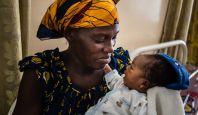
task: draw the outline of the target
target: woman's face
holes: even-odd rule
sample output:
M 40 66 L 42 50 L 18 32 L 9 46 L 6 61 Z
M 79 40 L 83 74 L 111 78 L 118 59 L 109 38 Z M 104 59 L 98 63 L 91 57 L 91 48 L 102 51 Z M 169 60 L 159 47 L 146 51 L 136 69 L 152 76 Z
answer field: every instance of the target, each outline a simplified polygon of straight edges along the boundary
M 83 28 L 77 29 L 72 30 L 70 36 L 68 37 L 67 38 L 69 42 L 69 48 L 78 59 L 84 66 L 88 66 L 88 67 L 96 69 L 100 69 L 104 67 L 105 65 L 106 64 L 110 62 L 110 58 L 111 54 L 113 51 L 113 47 L 115 44 L 117 34 L 119 31 L 119 24 L 114 24 L 116 25 L 105 27 L 100 27 L 88 29 Z

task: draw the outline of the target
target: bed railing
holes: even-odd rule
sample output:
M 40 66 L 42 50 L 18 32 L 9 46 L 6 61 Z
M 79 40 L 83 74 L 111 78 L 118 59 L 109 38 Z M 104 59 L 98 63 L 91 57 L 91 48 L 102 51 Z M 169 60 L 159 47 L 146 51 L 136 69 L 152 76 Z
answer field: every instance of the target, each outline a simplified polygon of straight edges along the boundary
M 130 53 L 130 57 L 132 61 L 137 55 L 139 55 L 145 53 L 153 53 L 162 52 L 166 54 L 168 53 L 168 48 L 175 48 L 173 52 L 174 54 L 174 56 L 171 56 L 176 59 L 177 58 L 179 57 L 178 61 L 179 60 L 182 64 L 186 64 L 187 60 L 187 47 L 185 42 L 181 40 L 173 40 L 175 41 L 170 41 L 162 43 L 150 45 L 142 47 L 137 48 L 131 52 Z M 181 52 L 181 53 L 178 52 L 182 51 Z M 181 56 L 179 55 L 182 54 Z

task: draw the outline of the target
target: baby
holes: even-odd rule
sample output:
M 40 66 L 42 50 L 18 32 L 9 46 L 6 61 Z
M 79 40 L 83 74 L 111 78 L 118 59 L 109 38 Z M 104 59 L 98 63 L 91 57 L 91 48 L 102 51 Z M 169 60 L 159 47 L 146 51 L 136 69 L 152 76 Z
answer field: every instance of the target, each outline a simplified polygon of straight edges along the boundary
M 86 113 L 86 115 L 99 115 L 103 114 L 124 115 L 147 115 L 147 102 L 146 93 L 149 88 L 156 86 L 160 86 L 176 90 L 187 89 L 189 82 L 189 75 L 186 69 L 179 62 L 165 54 L 159 53 L 161 54 L 145 55 L 141 55 L 136 57 L 133 61 L 126 69 L 123 75 L 121 77 L 116 70 L 112 70 L 107 64 L 104 69 L 105 73 L 106 73 L 105 78 L 108 88 L 113 91 L 108 92 L 104 97 L 99 100 L 97 104 L 89 109 Z

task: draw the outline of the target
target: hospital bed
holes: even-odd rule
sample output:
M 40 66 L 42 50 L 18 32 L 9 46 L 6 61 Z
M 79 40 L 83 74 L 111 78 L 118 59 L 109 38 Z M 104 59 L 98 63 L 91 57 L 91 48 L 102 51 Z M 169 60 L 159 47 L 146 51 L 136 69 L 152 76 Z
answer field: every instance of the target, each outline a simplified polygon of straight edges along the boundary
M 187 61 L 187 47 L 185 42 L 181 40 L 176 40 L 172 41 L 156 44 L 146 46 L 134 49 L 134 50 L 129 53 L 131 60 L 132 60 L 138 55 L 147 53 L 146 54 L 150 53 L 148 54 L 157 53 L 163 53 L 168 54 L 169 49 L 171 49 L 174 51 L 170 54 L 174 55 L 172 57 L 176 58 L 178 60 L 183 64 L 185 65 Z M 184 107 L 187 103 L 190 95 L 188 92 L 183 96 L 185 96 L 184 101 Z M 15 100 L 10 109 L 8 115 L 11 115 L 13 110 L 16 103 L 16 100 Z M 197 73 L 191 74 L 191 78 L 193 78 L 195 74 L 196 75 L 198 76 L 198 71 L 197 69 Z M 198 115 L 198 113 L 196 114 L 193 115 Z
M 147 54 L 162 53 L 169 54 L 169 49 L 171 49 L 173 50 L 171 54 L 172 54 L 171 56 L 176 59 L 180 61 L 183 65 L 186 65 L 188 52 L 187 47 L 185 42 L 181 40 L 175 40 L 173 41 L 172 41 L 156 44 L 146 46 L 137 48 L 132 51 L 129 53 L 132 60 L 138 55 L 143 54 Z M 183 99 L 183 105 L 185 109 L 186 115 L 198 115 L 198 69 L 191 73 L 190 78 L 190 85 L 188 89 L 183 91 L 181 91 L 181 95 Z

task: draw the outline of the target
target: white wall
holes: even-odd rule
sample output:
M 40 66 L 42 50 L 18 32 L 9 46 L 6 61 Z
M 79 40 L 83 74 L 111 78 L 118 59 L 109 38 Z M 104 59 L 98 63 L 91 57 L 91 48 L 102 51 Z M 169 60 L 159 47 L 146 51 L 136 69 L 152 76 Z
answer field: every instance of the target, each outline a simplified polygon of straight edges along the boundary
M 67 43 L 65 39 L 63 37 L 62 39 L 48 40 L 43 41 L 39 40 L 36 36 L 37 30 L 42 18 L 48 7 L 54 0 L 32 0 L 31 2 L 32 6 L 31 23 L 31 32 L 29 41 L 28 54 L 31 55 L 32 55 L 37 52 L 40 52 L 47 49 L 52 49 L 58 47 L 61 49 L 63 49 L 67 48 Z
M 118 36 L 116 47 L 117 47 L 121 46 L 130 51 L 132 51 L 134 48 L 151 44 L 158 43 L 159 39 L 161 35 L 163 24 L 167 7 L 168 1 L 169 0 L 120 0 L 120 1 L 117 6 L 118 6 L 118 10 L 120 18 L 120 32 Z M 35 53 L 36 52 L 41 51 L 47 49 L 51 49 L 57 47 L 58 47 L 62 50 L 66 48 L 67 47 L 65 39 L 54 40 L 40 41 L 40 40 L 36 38 L 36 32 L 41 20 L 41 19 L 45 12 L 47 8 L 51 3 L 54 0 L 32 0 L 32 10 L 31 37 L 29 41 L 29 55 L 31 55 Z
M 151 44 L 158 43 L 161 36 L 164 20 L 168 3 L 168 0 L 120 0 L 120 3 L 118 3 L 118 11 L 120 16 L 121 24 L 120 22 L 121 28 L 121 30 L 119 34 L 117 42 L 118 44 L 115 46 L 123 46 L 127 49 L 131 51 L 133 49 L 137 47 L 143 46 Z

